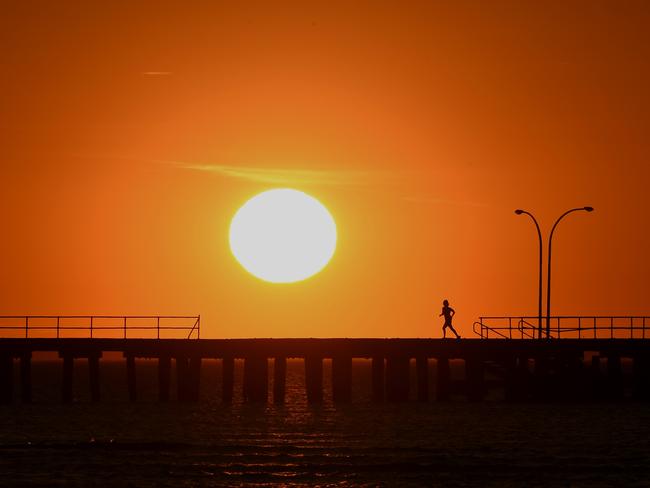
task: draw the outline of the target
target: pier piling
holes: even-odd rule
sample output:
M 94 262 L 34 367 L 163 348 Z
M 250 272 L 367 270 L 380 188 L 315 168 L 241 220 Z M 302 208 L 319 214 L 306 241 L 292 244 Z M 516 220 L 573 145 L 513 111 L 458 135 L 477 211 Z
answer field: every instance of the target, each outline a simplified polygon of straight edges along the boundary
M 137 393 L 136 372 L 135 357 L 129 354 L 126 358 L 127 382 L 129 401 L 134 403 L 137 399 Z
M 73 399 L 73 382 L 74 360 L 73 356 L 69 354 L 63 355 L 63 371 L 62 394 L 62 399 L 63 403 L 71 403 Z
M 309 403 L 321 403 L 323 400 L 323 361 L 322 357 L 316 356 L 307 356 L 304 361 L 305 367 L 305 376 L 307 399 Z
M 189 361 L 188 357 L 175 357 L 176 367 L 177 399 L 182 402 L 186 402 L 190 400 Z
M 436 377 L 436 401 L 448 401 L 450 396 L 451 374 L 449 359 L 444 357 L 437 358 Z
M 284 404 L 285 400 L 286 384 L 287 359 L 283 356 L 279 356 L 274 359 L 273 398 L 273 402 L 278 405 Z
M 170 395 L 170 388 L 171 366 L 171 358 L 168 356 L 160 356 L 158 359 L 158 381 L 159 397 L 159 401 L 164 402 L 169 401 Z
M 373 357 L 371 361 L 372 377 L 372 400 L 376 402 L 383 402 L 385 398 L 385 361 L 384 357 Z
M 349 356 L 337 356 L 332 359 L 332 386 L 333 402 L 350 402 L 352 399 L 352 358 Z
M 537 355 L 534 360 L 534 376 L 532 384 L 533 389 L 533 393 L 532 395 L 535 400 L 545 401 L 550 399 L 552 395 L 550 376 L 550 361 L 548 357 L 544 355 Z
M 0 404 L 10 404 L 13 400 L 13 357 L 10 355 L 0 355 Z
M 100 402 L 100 374 L 99 361 L 101 354 L 93 354 L 88 357 L 89 376 L 91 397 L 91 402 Z
M 586 375 L 587 379 L 589 396 L 590 400 L 601 400 L 605 397 L 603 383 L 603 376 L 601 370 L 601 357 L 595 354 L 591 357 L 591 361 Z
M 187 372 L 188 376 L 188 387 L 187 396 L 189 401 L 195 402 L 199 401 L 200 395 L 200 380 L 201 372 L 202 358 L 198 356 L 194 356 L 189 359 L 189 367 Z
M 410 359 L 406 356 L 392 356 L 387 358 L 386 367 L 386 399 L 390 402 L 403 402 L 409 400 L 410 382 Z
M 32 353 L 23 353 L 20 357 L 20 372 L 21 394 L 21 401 L 24 403 L 31 403 L 32 399 L 32 386 L 31 369 L 31 365 Z
M 417 389 L 418 401 L 423 402 L 428 402 L 429 398 L 429 377 L 428 358 L 424 357 L 417 357 L 416 360 L 417 382 Z
M 243 390 L 244 396 L 244 400 L 250 402 L 267 402 L 268 398 L 268 359 L 264 356 L 251 356 L 244 359 L 244 386 Z
M 227 404 L 232 403 L 233 399 L 234 387 L 234 358 L 230 357 L 225 357 L 222 361 L 222 402 Z
M 650 357 L 643 355 L 638 355 L 633 358 L 633 395 L 636 400 L 641 401 L 650 401 Z
M 469 401 L 476 402 L 482 400 L 485 394 L 484 369 L 484 363 L 482 359 L 476 358 L 470 358 L 465 361 L 466 377 L 467 397 Z
M 561 390 L 560 395 L 562 399 L 573 401 L 582 400 L 589 396 L 589 390 L 586 378 L 584 363 L 584 359 L 581 355 L 573 354 L 569 354 L 564 357 L 562 362 L 563 370 L 563 378 L 559 379 Z
M 621 365 L 621 359 L 620 355 L 610 354 L 607 357 L 607 395 L 610 400 L 618 400 L 623 398 L 624 394 L 624 387 L 622 370 Z
M 528 359 L 525 357 L 518 357 L 513 355 L 509 357 L 504 361 L 505 365 L 505 386 L 505 400 L 511 402 L 516 402 L 525 399 L 526 395 L 527 385 L 529 373 L 528 372 Z

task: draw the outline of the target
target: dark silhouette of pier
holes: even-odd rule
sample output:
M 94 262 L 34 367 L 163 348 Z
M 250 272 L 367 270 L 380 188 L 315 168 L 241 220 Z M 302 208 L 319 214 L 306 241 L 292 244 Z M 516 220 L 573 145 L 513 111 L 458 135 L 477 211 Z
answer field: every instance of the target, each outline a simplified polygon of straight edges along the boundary
M 217 359 L 222 361 L 222 398 L 224 402 L 233 402 L 235 359 L 244 361 L 243 391 L 244 401 L 284 403 L 288 358 L 304 359 L 306 397 L 311 404 L 323 401 L 323 360 L 332 360 L 332 397 L 335 402 L 350 402 L 352 397 L 352 359 L 363 358 L 372 360 L 372 397 L 374 401 L 402 402 L 416 397 L 418 401 L 444 401 L 458 397 L 480 402 L 491 387 L 501 389 L 506 400 L 577 400 L 624 399 L 626 383 L 631 383 L 633 399 L 650 400 L 650 339 L 645 339 L 645 318 L 608 318 L 606 326 L 599 324 L 604 318 L 591 318 L 594 329 L 587 325 L 591 319 L 580 317 L 580 331 L 573 326 L 557 326 L 557 338 L 531 339 L 526 335 L 535 333 L 536 325 L 527 323 L 527 318 L 482 318 L 475 330 L 480 337 L 473 339 L 317 339 L 307 338 L 285 339 L 162 339 L 158 317 L 143 318 L 158 325 L 141 325 L 139 330 L 155 334 L 153 338 L 129 338 L 128 320 L 121 317 L 120 337 L 97 337 L 102 334 L 115 333 L 113 326 L 98 327 L 98 319 L 93 318 L 93 337 L 63 337 L 61 322 L 70 318 L 58 318 L 57 337 L 29 337 L 39 331 L 53 331 L 48 325 L 28 327 L 23 331 L 26 336 L 0 338 L 0 403 L 14 402 L 13 367 L 19 367 L 20 398 L 23 403 L 31 402 L 31 364 L 33 355 L 40 352 L 56 352 L 62 360 L 62 402 L 72 402 L 75 359 L 88 361 L 91 400 L 100 401 L 100 363 L 104 353 L 120 353 L 126 361 L 126 379 L 130 401 L 136 401 L 138 396 L 136 359 L 149 358 L 158 360 L 159 399 L 166 402 L 172 398 L 170 388 L 172 367 L 176 368 L 176 398 L 180 401 L 198 401 L 202 360 Z M 452 379 L 450 360 L 464 363 L 464 378 Z M 197 331 L 198 316 L 193 324 L 168 326 L 185 337 L 188 330 Z M 630 376 L 621 365 L 627 358 L 634 364 Z M 75 325 L 75 333 L 88 330 L 85 326 Z M 497 319 L 505 321 L 506 325 L 489 325 Z M 411 391 L 411 374 L 415 376 L 415 391 Z M 269 377 L 271 361 L 273 373 L 272 383 Z M 598 337 L 606 329 L 608 338 Z M 580 337 L 562 337 L 578 333 Z M 484 339 L 491 333 L 495 339 Z

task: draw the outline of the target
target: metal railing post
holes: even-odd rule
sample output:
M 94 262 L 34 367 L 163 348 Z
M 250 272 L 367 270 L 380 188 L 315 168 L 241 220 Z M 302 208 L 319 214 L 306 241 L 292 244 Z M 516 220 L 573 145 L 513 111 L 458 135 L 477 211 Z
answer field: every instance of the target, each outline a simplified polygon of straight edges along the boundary
M 581 337 L 581 317 L 578 317 L 578 332 L 579 340 Z
M 197 319 L 197 339 L 200 339 L 200 322 L 201 316 L 199 315 Z
M 631 337 L 629 338 L 633 339 L 634 338 L 633 325 L 633 317 L 630 317 L 630 329 Z
M 158 316 L 157 319 L 157 339 L 160 339 L 160 316 Z
M 92 340 L 93 336 L 93 316 L 91 316 L 90 319 L 90 337 Z
M 29 317 L 27 316 L 25 316 L 25 338 L 28 338 L 28 329 Z
M 123 317 L 123 323 L 124 335 L 124 339 L 128 338 L 127 337 L 127 317 Z
M 610 338 L 613 339 L 614 337 L 614 318 L 612 317 L 610 317 Z
M 57 316 L 56 333 L 56 338 L 59 339 L 60 335 L 60 316 Z

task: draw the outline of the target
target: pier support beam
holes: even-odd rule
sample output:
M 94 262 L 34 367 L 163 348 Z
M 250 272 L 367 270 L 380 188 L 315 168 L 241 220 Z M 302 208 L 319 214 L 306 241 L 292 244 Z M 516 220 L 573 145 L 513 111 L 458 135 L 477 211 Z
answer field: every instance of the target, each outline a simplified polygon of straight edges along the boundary
M 473 402 L 480 401 L 484 398 L 485 393 L 484 368 L 484 363 L 482 359 L 478 358 L 469 358 L 465 360 L 467 396 L 468 400 Z
M 332 384 L 333 402 L 350 402 L 352 398 L 352 358 L 349 356 L 338 356 L 332 358 Z
M 137 399 L 137 391 L 136 374 L 135 357 L 129 354 L 126 358 L 127 382 L 129 401 L 134 403 Z
M 285 403 L 286 383 L 287 358 L 283 356 L 274 358 L 274 367 L 273 390 L 273 403 L 280 405 Z
M 226 357 L 222 359 L 222 402 L 228 404 L 232 403 L 233 399 L 234 385 L 234 358 L 230 357 Z
M 264 356 L 253 356 L 245 358 L 244 369 L 244 400 L 248 402 L 268 402 L 268 359 Z
M 63 403 L 72 403 L 73 397 L 73 381 L 74 363 L 74 359 L 72 355 L 67 354 L 63 356 L 63 370 L 62 393 L 62 399 Z
M 451 376 L 451 372 L 448 358 L 437 358 L 436 377 L 436 401 L 448 401 L 450 396 Z
M 168 401 L 170 397 L 170 384 L 171 362 L 171 358 L 168 356 L 160 356 L 158 360 L 158 377 L 159 397 L 159 401 L 164 402 Z
M 13 357 L 9 355 L 0 355 L 0 404 L 10 404 L 13 400 Z
M 31 403 L 32 399 L 32 388 L 31 367 L 31 363 L 32 353 L 28 352 L 22 354 L 20 358 L 20 372 L 21 394 L 21 401 L 24 403 Z
M 424 357 L 416 357 L 417 383 L 417 396 L 419 402 L 429 402 L 429 377 L 428 358 Z
M 386 370 L 386 397 L 389 402 L 399 402 L 408 401 L 409 397 L 410 383 L 410 359 L 407 357 L 394 357 L 387 357 Z
M 99 360 L 102 354 L 94 354 L 88 357 L 89 378 L 90 384 L 91 402 L 100 402 L 100 377 Z
M 372 400 L 375 402 L 383 402 L 385 398 L 385 361 L 384 357 L 372 357 Z
M 304 361 L 305 367 L 305 375 L 307 399 L 309 403 L 321 403 L 323 400 L 323 361 L 322 357 L 316 356 L 307 356 Z

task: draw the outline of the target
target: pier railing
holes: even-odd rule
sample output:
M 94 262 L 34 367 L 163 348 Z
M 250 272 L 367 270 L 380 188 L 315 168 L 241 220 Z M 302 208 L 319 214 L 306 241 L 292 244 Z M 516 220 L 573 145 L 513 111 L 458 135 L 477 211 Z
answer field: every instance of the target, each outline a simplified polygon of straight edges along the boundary
M 558 339 L 587 339 L 650 339 L 650 317 L 646 316 L 552 316 L 550 320 L 550 326 L 547 331 L 547 317 L 542 317 L 541 332 L 541 338 Z M 540 338 L 539 318 L 530 316 L 495 316 L 491 317 L 479 317 L 479 321 L 473 323 L 473 332 L 483 339 L 497 338 L 502 339 L 533 339 Z
M 5 338 L 17 337 L 26 338 L 124 338 L 147 338 L 160 339 L 167 338 L 200 339 L 200 316 L 152 316 L 70 315 L 66 316 L 40 315 L 30 315 L 28 316 L 0 316 L 0 337 Z

